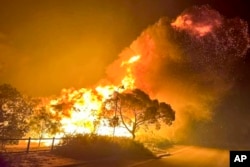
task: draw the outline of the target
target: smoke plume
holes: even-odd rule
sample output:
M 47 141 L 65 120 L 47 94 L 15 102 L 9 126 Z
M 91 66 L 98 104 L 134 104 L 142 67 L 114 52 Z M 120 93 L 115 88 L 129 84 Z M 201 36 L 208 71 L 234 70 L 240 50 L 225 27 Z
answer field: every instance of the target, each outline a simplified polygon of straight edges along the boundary
M 140 55 L 141 59 L 132 67 L 132 73 L 136 79 L 135 83 L 137 87 L 149 93 L 151 97 L 157 98 L 170 104 L 176 112 L 176 120 L 173 126 L 169 128 L 162 128 L 161 135 L 166 137 L 170 137 L 172 140 L 179 141 L 187 140 L 192 133 L 192 129 L 196 122 L 210 121 L 213 117 L 213 109 L 219 101 L 232 87 L 237 76 L 237 63 L 244 60 L 249 44 L 248 26 L 246 22 L 238 18 L 228 19 L 224 17 L 218 12 L 214 10 L 209 6 L 196 6 L 186 10 L 174 20 L 166 18 L 161 18 L 158 22 L 144 30 L 141 34 L 129 47 L 124 49 L 120 54 L 118 59 L 106 69 L 109 80 L 115 83 L 120 81 L 122 74 L 126 72 L 120 65 L 122 61 L 127 59 L 133 55 Z

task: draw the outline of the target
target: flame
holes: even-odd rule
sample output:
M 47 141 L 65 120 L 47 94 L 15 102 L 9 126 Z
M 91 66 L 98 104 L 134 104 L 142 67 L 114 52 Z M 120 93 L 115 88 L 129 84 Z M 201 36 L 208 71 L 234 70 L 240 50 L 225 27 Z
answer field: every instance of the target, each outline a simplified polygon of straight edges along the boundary
M 115 128 L 115 134 L 114 132 L 114 128 L 109 126 L 108 120 L 100 117 L 102 110 L 102 105 L 104 101 L 112 96 L 116 92 L 122 92 L 129 89 L 133 89 L 135 86 L 135 79 L 133 73 L 133 67 L 138 60 L 140 59 L 140 55 L 130 57 L 127 61 L 122 61 L 121 66 L 125 68 L 126 72 L 119 86 L 113 85 L 106 85 L 102 86 L 100 85 L 94 88 L 90 89 L 82 88 L 78 90 L 73 88 L 69 89 L 62 89 L 60 96 L 55 99 L 50 100 L 48 106 L 49 106 L 49 110 L 55 117 L 59 117 L 60 122 L 62 125 L 62 133 L 56 134 L 56 137 L 61 137 L 65 134 L 70 134 L 79 133 L 83 134 L 95 133 L 99 135 L 111 135 L 120 136 L 124 136 L 129 137 L 132 135 L 123 127 L 119 126 Z M 60 110 L 59 112 L 55 106 L 60 106 Z M 44 145 L 49 145 L 52 143 L 49 141 Z
M 137 55 L 132 57 L 127 61 L 123 61 L 121 65 L 122 66 L 127 65 L 128 67 L 127 66 L 126 71 L 127 75 L 123 78 L 121 82 L 124 87 L 128 89 L 133 89 L 135 84 L 135 78 L 133 74 L 132 73 L 132 69 L 131 69 L 132 67 L 130 65 L 136 62 L 140 59 L 140 55 Z
M 140 55 L 135 55 L 137 56 L 133 56 L 127 61 L 122 61 L 121 67 L 122 66 L 124 66 L 126 64 L 132 64 L 139 60 L 140 59 Z

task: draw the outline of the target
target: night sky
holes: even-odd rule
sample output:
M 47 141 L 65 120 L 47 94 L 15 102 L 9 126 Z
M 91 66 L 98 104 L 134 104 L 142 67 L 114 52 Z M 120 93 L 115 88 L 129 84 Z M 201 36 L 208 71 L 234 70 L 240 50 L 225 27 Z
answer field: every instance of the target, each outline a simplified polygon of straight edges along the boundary
M 106 76 L 106 68 L 116 59 L 120 52 L 139 36 L 144 29 L 158 21 L 161 17 L 166 16 L 173 20 L 184 10 L 194 5 L 208 4 L 222 15 L 228 18 L 239 17 L 250 24 L 249 6 L 246 4 L 247 0 L 235 0 L 231 1 L 213 0 L 194 0 L 190 1 L 182 0 L 102 0 L 39 0 L 35 1 L 27 0 L 16 0 L 8 1 L 0 0 L 0 84 L 5 83 L 9 83 L 23 93 L 33 96 L 47 96 L 59 93 L 62 88 L 67 88 L 74 87 L 78 88 L 91 86 Z M 249 110 L 250 98 L 250 75 L 249 71 L 250 63 L 249 50 L 243 62 L 239 62 L 235 79 L 235 84 L 227 95 L 221 99 L 215 109 L 212 123 L 196 122 L 193 126 L 192 132 L 194 136 L 199 136 L 199 139 L 190 139 L 190 142 L 198 142 L 202 144 L 215 143 L 221 141 L 218 145 L 237 144 L 237 143 L 246 144 L 250 136 Z

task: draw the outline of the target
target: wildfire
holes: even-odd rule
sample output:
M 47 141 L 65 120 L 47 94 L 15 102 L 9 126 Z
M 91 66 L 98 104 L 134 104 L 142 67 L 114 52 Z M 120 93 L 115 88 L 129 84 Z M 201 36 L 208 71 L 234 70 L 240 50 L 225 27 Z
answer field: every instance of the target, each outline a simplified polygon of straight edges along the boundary
M 132 57 L 127 61 L 123 61 L 121 65 L 122 66 L 124 66 L 126 64 L 132 64 L 139 60 L 140 59 L 140 55 L 137 55 Z
M 132 135 L 123 127 L 116 127 L 114 132 L 114 128 L 110 126 L 108 120 L 100 117 L 102 110 L 102 105 L 104 101 L 112 96 L 116 92 L 121 92 L 130 89 L 134 88 L 135 80 L 133 73 L 133 65 L 140 59 L 140 55 L 130 57 L 128 60 L 122 62 L 121 66 L 126 68 L 126 73 L 122 80 L 119 86 L 113 85 L 98 86 L 92 89 L 87 89 L 83 88 L 78 90 L 72 89 L 63 89 L 59 97 L 50 101 L 48 105 L 49 106 L 49 111 L 56 116 L 61 118 L 60 122 L 62 125 L 62 130 L 64 134 L 85 133 L 95 133 L 101 135 L 106 135 L 125 136 L 129 137 Z M 55 135 L 60 138 L 63 134 L 62 133 Z M 60 111 L 59 113 L 56 106 L 60 106 Z
M 131 70 L 132 66 L 130 65 L 136 62 L 140 59 L 140 55 L 137 55 L 132 57 L 127 61 L 123 61 L 121 65 L 122 66 L 128 65 L 127 66 L 126 71 L 127 75 L 123 78 L 121 82 L 124 87 L 128 89 L 132 89 L 134 88 L 135 80 L 135 79 L 132 73 L 132 68 Z

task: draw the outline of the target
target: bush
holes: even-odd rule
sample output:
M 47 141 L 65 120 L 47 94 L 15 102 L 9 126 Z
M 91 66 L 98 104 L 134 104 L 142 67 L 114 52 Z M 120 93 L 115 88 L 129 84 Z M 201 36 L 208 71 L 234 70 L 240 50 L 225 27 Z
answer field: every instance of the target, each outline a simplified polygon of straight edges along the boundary
M 143 144 L 135 141 L 131 139 L 122 137 L 114 137 L 91 135 L 87 134 L 89 135 L 79 135 L 68 137 L 68 139 L 62 142 L 60 146 L 56 148 L 53 152 L 58 155 L 81 160 L 88 160 L 104 158 L 111 157 L 124 158 L 135 159 L 152 158 L 154 157 L 153 153 L 146 148 L 145 148 Z
M 166 139 L 158 139 L 160 140 L 156 140 L 155 145 L 155 147 L 162 149 L 165 149 L 173 146 L 173 142 L 170 141 Z

